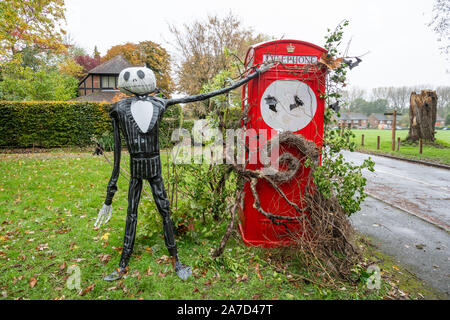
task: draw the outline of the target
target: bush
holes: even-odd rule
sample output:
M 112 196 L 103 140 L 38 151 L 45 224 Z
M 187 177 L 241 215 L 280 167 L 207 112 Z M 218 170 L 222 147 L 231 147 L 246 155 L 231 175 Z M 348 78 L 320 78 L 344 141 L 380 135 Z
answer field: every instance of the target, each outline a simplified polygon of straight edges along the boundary
M 72 101 L 68 102 L 54 101 L 40 101 L 22 102 L 0 101 L 0 147 L 29 147 L 33 146 L 40 147 L 83 146 L 92 145 L 91 137 L 104 137 L 113 133 L 109 113 L 110 104 L 106 103 Z M 179 127 L 182 117 L 181 107 L 175 105 L 167 111 L 161 124 L 161 147 L 165 147 L 170 139 L 165 140 L 165 132 L 171 133 L 171 127 Z

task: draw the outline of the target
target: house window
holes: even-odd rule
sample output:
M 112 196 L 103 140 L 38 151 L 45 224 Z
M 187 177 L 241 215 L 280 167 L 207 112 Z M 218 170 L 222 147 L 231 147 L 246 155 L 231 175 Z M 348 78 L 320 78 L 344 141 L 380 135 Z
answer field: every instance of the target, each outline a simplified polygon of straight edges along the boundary
M 101 88 L 104 89 L 113 89 L 117 88 L 117 78 L 119 77 L 113 76 L 102 76 L 101 79 Z

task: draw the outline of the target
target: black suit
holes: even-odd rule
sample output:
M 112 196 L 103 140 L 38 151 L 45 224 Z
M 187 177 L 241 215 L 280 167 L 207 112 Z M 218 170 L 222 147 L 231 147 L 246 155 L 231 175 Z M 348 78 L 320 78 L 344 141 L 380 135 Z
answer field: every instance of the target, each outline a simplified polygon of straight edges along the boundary
M 110 114 L 113 123 L 115 147 L 114 152 L 114 166 L 111 178 L 108 184 L 105 205 L 111 205 L 113 197 L 117 189 L 117 184 L 120 168 L 121 146 L 120 131 L 122 131 L 130 156 L 130 165 L 131 179 L 129 187 L 127 214 L 123 250 L 120 265 L 124 269 L 128 264 L 134 245 L 136 230 L 138 208 L 142 187 L 142 179 L 148 179 L 157 208 L 163 219 L 163 225 L 165 244 L 171 256 L 177 258 L 177 250 L 174 235 L 174 227 L 170 217 L 169 203 L 161 175 L 161 165 L 158 140 L 159 122 L 166 108 L 171 105 L 204 100 L 229 91 L 238 87 L 256 77 L 261 72 L 257 71 L 228 87 L 208 93 L 177 99 L 164 99 L 147 96 L 126 98 L 114 104 L 111 109 Z M 153 104 L 153 114 L 147 132 L 142 132 L 131 114 L 131 102 L 145 99 Z

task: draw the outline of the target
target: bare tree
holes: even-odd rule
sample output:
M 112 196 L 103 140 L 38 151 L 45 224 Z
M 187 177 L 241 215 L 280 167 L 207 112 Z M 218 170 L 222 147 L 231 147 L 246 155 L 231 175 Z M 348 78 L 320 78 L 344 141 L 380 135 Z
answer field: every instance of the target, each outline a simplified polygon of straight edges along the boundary
M 450 1 L 446 0 L 435 0 L 432 13 L 432 18 L 429 24 L 428 24 L 438 36 L 438 40 L 441 44 L 440 48 L 443 54 L 446 55 L 450 52 Z M 449 59 L 447 55 L 447 62 Z
M 342 92 L 342 94 L 341 98 L 343 103 L 344 109 L 349 110 L 352 102 L 358 99 L 364 99 L 366 95 L 366 93 L 365 89 L 358 87 L 353 87 L 349 90 L 346 90 Z
M 198 94 L 201 90 L 203 86 L 222 70 L 230 70 L 234 62 L 234 59 L 244 61 L 246 52 L 250 45 L 270 39 L 267 35 L 259 34 L 254 35 L 253 29 L 243 27 L 241 21 L 230 12 L 228 15 L 222 18 L 217 16 L 208 16 L 206 20 L 197 20 L 189 24 L 185 24 L 181 27 L 173 25 L 169 25 L 169 29 L 175 39 L 174 46 L 178 55 L 176 66 L 178 75 L 177 84 L 177 90 L 189 94 Z M 203 110 L 203 115 L 207 113 L 207 110 Z M 201 110 L 201 108 L 196 108 L 196 110 Z
M 438 97 L 437 105 L 438 113 L 441 117 L 445 118 L 448 113 L 449 115 L 450 111 L 450 86 L 440 86 L 436 88 L 436 92 Z
M 389 88 L 387 87 L 379 87 L 377 88 L 373 88 L 371 94 L 371 100 L 389 100 Z
M 388 100 L 390 104 L 391 107 L 395 109 L 400 111 L 405 110 L 409 108 L 409 105 L 410 95 L 413 90 L 413 88 L 404 86 L 402 87 L 390 87 L 388 91 Z

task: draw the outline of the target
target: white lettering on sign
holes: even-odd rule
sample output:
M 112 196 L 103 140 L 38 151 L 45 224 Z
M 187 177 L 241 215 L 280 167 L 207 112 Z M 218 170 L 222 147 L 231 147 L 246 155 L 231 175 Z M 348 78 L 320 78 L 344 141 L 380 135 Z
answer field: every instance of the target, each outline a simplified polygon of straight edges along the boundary
M 263 55 L 263 62 L 280 62 L 284 64 L 317 64 L 318 60 L 319 59 L 315 56 L 304 56 L 282 55 L 278 55 L 267 54 Z

